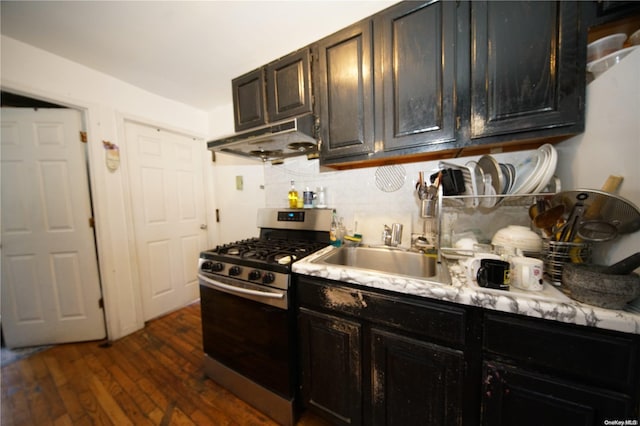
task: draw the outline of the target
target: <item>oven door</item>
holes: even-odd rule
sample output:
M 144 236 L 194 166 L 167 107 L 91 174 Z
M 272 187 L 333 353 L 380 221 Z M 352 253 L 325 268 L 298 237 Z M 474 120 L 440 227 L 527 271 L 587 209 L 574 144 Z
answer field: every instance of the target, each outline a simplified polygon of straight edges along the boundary
M 210 357 L 254 382 L 282 396 L 292 398 L 294 393 L 294 361 L 293 344 L 294 320 L 292 310 L 286 308 L 287 301 L 286 292 L 224 277 L 214 277 L 199 273 L 204 352 Z M 284 299 L 284 308 L 275 306 L 274 301 L 281 303 Z

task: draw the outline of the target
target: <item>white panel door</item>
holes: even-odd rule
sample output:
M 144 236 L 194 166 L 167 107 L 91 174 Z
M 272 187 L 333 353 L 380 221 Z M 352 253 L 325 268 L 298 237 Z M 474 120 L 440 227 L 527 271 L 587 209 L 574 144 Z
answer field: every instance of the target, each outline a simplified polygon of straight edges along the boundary
M 85 147 L 80 141 L 82 125 L 80 112 L 69 109 L 46 109 L 2 108 L 1 147 L 2 163 L 1 176 L 2 284 L 2 327 L 7 346 L 16 347 L 102 339 L 106 336 L 103 312 L 99 305 L 101 294 L 94 237 L 89 221 L 92 215 L 90 202 Z
M 145 321 L 182 307 L 198 298 L 197 262 L 200 252 L 206 248 L 207 239 L 202 156 L 203 142 L 186 136 L 132 122 L 125 123 L 127 150 L 122 154 L 128 156 L 136 247 L 142 294 L 142 302 Z

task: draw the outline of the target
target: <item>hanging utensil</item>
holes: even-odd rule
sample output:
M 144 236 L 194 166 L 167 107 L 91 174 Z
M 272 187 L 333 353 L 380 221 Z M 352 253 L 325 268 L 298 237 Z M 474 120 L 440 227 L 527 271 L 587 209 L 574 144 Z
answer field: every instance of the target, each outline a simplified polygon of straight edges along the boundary
M 586 211 L 584 215 L 584 219 L 587 220 L 597 219 L 600 218 L 602 208 L 607 200 L 607 195 L 596 195 L 592 200 L 591 204 Z M 601 189 L 601 191 L 608 194 L 612 194 L 616 192 L 619 188 L 623 180 L 623 176 L 610 175 L 606 180 Z
M 529 208 L 529 217 L 533 220 L 539 215 L 545 212 L 549 207 L 549 202 L 545 199 L 540 197 L 536 197 L 533 204 Z
M 626 275 L 630 273 L 640 266 L 640 252 L 636 252 L 636 253 L 614 264 L 609 266 L 601 272 L 606 274 L 621 275 Z
M 534 217 L 533 222 L 536 227 L 543 230 L 548 235 L 546 236 L 551 236 L 555 234 L 554 229 L 555 226 L 561 218 L 565 211 L 565 207 L 564 204 L 560 204 L 550 208 L 539 214 Z
M 578 230 L 578 227 L 585 210 L 584 201 L 589 198 L 589 194 L 585 192 L 581 192 L 576 195 L 576 201 L 572 208 L 571 212 L 564 227 L 561 230 L 557 241 L 566 242 L 572 242 Z

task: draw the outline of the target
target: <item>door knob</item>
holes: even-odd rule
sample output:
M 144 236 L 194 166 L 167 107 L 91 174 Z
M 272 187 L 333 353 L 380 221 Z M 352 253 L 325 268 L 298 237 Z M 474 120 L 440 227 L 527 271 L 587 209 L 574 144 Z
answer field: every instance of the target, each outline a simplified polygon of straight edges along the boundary
M 206 230 L 208 228 L 207 224 L 201 224 L 200 227 L 201 230 Z

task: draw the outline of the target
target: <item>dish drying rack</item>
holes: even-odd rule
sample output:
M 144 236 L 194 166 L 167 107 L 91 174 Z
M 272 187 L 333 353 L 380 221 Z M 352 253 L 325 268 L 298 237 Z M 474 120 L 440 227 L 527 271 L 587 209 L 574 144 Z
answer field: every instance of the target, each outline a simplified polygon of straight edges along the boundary
M 456 171 L 462 175 L 465 187 L 463 192 L 456 195 L 466 207 L 491 209 L 505 202 L 509 203 L 524 196 L 527 201 L 532 196 L 546 194 L 546 191 L 554 194 L 561 191 L 559 178 L 554 177 L 557 163 L 557 152 L 551 144 L 544 144 L 532 153 L 518 160 L 518 165 L 516 166 L 510 162 L 501 163 L 491 155 L 484 155 L 476 161 L 468 161 L 464 166 L 448 161 L 439 161 L 439 169 L 443 170 L 450 169 Z
M 466 195 L 444 196 L 440 189 L 438 200 L 438 247 L 439 257 L 451 259 L 459 259 L 472 256 L 474 251 L 454 248 L 454 244 L 458 237 L 472 234 L 477 239 L 480 246 L 490 247 L 492 236 L 500 229 L 509 225 L 518 225 L 531 227 L 531 221 L 528 211 L 529 207 L 534 204 L 537 199 L 554 197 L 555 193 L 548 192 L 528 194 L 502 194 L 497 197 L 501 198 L 492 208 L 482 207 L 481 201 L 476 208 L 467 200 L 476 198 L 481 199 L 494 196 L 478 195 Z
M 439 169 L 447 168 L 461 171 L 465 186 L 465 192 L 458 196 L 464 203 L 468 207 L 478 207 L 480 203 L 479 202 L 478 180 L 479 176 L 475 173 L 472 173 L 471 167 L 463 166 L 445 161 L 439 161 Z

